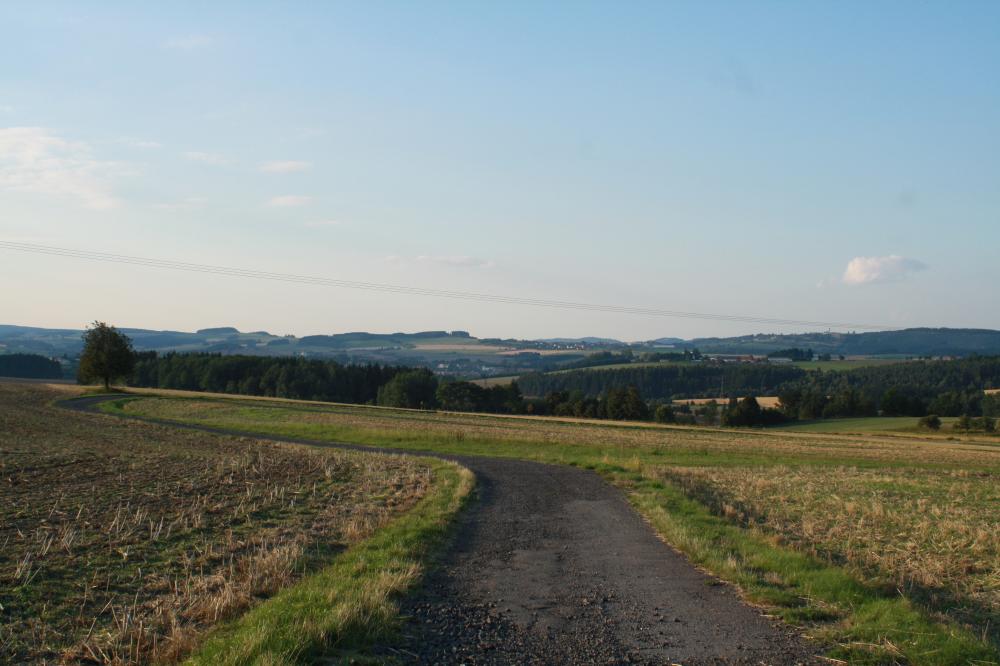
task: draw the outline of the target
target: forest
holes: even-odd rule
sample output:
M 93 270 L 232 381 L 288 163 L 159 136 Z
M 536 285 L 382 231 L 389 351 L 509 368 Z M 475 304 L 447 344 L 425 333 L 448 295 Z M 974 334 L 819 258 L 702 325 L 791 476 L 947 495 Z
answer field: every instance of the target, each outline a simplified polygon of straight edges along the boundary
M 717 397 L 722 402 L 734 397 L 779 395 L 786 417 L 804 419 L 881 415 L 892 416 L 921 416 L 932 413 L 941 416 L 982 415 L 983 390 L 1000 387 L 1000 356 L 972 356 L 964 359 L 909 362 L 844 370 L 807 371 L 791 365 L 747 364 L 719 364 L 643 366 L 525 375 L 519 378 L 520 387 L 528 396 L 544 396 L 555 392 L 578 393 L 587 398 L 598 398 L 612 389 L 635 387 L 646 399 L 663 403 L 679 397 Z
M 5 377 L 51 379 L 57 379 L 63 376 L 62 368 L 59 362 L 41 355 L 16 353 L 0 355 L 0 376 Z
M 843 371 L 808 372 L 802 380 L 784 385 L 777 391 L 784 409 L 789 416 L 802 419 L 875 415 L 879 413 L 885 416 L 922 416 L 933 413 L 939 416 L 981 415 L 983 411 L 984 390 L 1000 386 L 1000 356 L 973 356 L 965 359 L 910 362 L 878 366 L 872 366 Z
M 691 364 L 671 364 L 604 369 L 599 368 L 546 374 L 536 373 L 522 375 L 518 380 L 523 392 L 530 396 L 543 396 L 554 391 L 580 391 L 588 397 L 598 397 L 612 388 L 625 388 L 633 385 L 647 399 L 663 401 L 676 397 L 721 397 L 772 394 L 779 386 L 804 379 L 808 372 L 797 367 L 788 365 L 717 363 Z
M 406 368 L 374 364 L 346 365 L 334 361 L 305 359 L 293 357 L 268 357 L 198 353 L 191 354 L 143 352 L 137 355 L 135 369 L 128 384 L 139 387 L 163 388 L 363 404 L 375 402 L 380 388 Z

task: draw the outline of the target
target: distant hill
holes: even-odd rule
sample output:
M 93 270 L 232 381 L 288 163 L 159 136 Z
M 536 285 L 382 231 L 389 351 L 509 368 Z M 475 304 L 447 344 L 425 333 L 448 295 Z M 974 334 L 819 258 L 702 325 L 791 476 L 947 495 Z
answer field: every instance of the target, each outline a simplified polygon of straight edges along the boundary
M 562 344 L 583 344 L 596 345 L 619 346 L 625 346 L 626 343 L 616 339 L 587 336 L 576 338 L 546 338 L 535 340 L 535 342 Z
M 138 351 L 175 352 L 181 353 L 198 352 L 260 356 L 296 356 L 336 361 L 342 363 L 372 363 L 426 367 L 440 374 L 464 377 L 518 374 L 522 372 L 547 369 L 583 358 L 590 351 L 603 348 L 599 343 L 582 342 L 566 345 L 520 340 L 484 340 L 473 337 L 466 331 L 433 330 L 409 333 L 400 332 L 388 333 L 351 332 L 301 336 L 277 335 L 264 331 L 242 332 L 233 327 L 202 328 L 194 332 L 162 331 L 122 327 Z M 40 355 L 51 358 L 74 359 L 82 349 L 82 329 L 48 329 L 36 327 L 0 325 L 0 355 L 19 353 Z M 517 351 L 536 351 L 545 353 L 518 354 Z
M 726 338 L 699 338 L 687 341 L 670 337 L 632 344 L 604 337 L 556 338 L 541 340 L 477 338 L 464 331 L 435 330 L 410 333 L 349 332 L 302 336 L 278 335 L 264 331 L 242 332 L 233 327 L 213 327 L 191 332 L 122 328 L 139 351 L 176 352 L 204 352 L 268 356 L 297 356 L 336 360 L 343 363 L 381 363 L 427 367 L 441 374 L 465 377 L 478 377 L 557 369 L 579 362 L 594 353 L 661 352 L 666 345 L 676 352 L 696 348 L 705 353 L 765 355 L 774 351 L 791 348 L 812 349 L 814 353 L 851 356 L 957 356 L 1000 354 L 1000 331 L 980 329 L 921 328 L 865 333 L 760 334 Z M 82 330 L 0 325 L 0 354 L 22 353 L 72 359 L 80 353 Z
M 696 347 L 705 353 L 763 354 L 789 348 L 812 349 L 816 354 L 827 353 L 839 355 L 962 356 L 973 354 L 1000 354 L 1000 331 L 985 329 L 913 328 L 892 331 L 853 333 L 760 334 L 726 338 L 700 338 L 683 342 L 683 347 Z

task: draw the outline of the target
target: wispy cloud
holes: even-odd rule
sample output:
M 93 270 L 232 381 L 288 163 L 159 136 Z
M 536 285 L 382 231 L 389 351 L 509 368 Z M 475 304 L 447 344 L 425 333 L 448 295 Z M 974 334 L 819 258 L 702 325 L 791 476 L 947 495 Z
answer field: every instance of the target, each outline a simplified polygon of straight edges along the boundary
M 279 196 L 275 196 L 268 201 L 268 205 L 275 207 L 294 207 L 306 205 L 312 201 L 311 197 L 296 195 L 283 195 Z
M 273 161 L 260 164 L 259 170 L 263 172 L 276 173 L 284 173 L 299 172 L 307 170 L 311 168 L 312 164 L 306 161 Z
M 111 181 L 124 170 L 119 163 L 95 159 L 88 144 L 78 141 L 71 141 L 54 134 L 48 129 L 37 127 L 0 128 L 0 189 L 66 197 L 78 200 L 87 208 L 106 209 L 116 206 L 118 202 L 111 192 Z
M 925 270 L 927 265 L 918 260 L 897 255 L 890 255 L 886 256 L 866 257 L 861 256 L 853 258 L 849 261 L 842 277 L 842 282 L 848 285 L 857 286 L 887 282 L 899 280 L 914 272 Z
M 229 164 L 229 160 L 224 156 L 218 154 L 198 151 L 188 151 L 184 153 L 184 157 L 189 160 L 211 165 L 218 166 Z
M 340 226 L 344 223 L 340 220 L 330 219 L 324 220 L 314 220 L 305 222 L 304 225 L 309 228 L 324 228 Z
M 182 51 L 191 51 L 209 47 L 213 42 L 212 38 L 203 34 L 188 34 L 186 35 L 177 36 L 167 39 L 162 45 L 168 49 Z
M 11 114 L 9 113 L 14 113 L 15 109 L 13 106 L 5 104 L 0 104 L 0 113 Z

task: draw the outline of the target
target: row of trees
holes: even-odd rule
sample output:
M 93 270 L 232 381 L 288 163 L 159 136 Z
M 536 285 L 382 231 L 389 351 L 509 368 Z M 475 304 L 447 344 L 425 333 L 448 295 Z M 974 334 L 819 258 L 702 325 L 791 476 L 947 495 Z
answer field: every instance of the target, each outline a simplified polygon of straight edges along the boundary
M 409 369 L 398 373 L 378 390 L 377 404 L 384 406 L 423 409 L 433 409 L 438 408 L 451 411 L 469 411 L 499 413 L 521 413 L 526 409 L 517 383 L 487 387 L 464 381 L 442 381 L 427 369 Z
M 363 365 L 345 365 L 334 361 L 287 357 L 266 357 L 196 353 L 189 354 L 145 352 L 138 355 L 128 383 L 135 386 L 174 389 L 365 404 L 375 402 L 381 388 L 406 368 L 373 364 Z
M 544 399 L 530 401 L 527 405 L 527 411 L 532 414 L 620 420 L 645 420 L 650 418 L 650 408 L 636 387 L 610 388 L 605 395 L 590 398 L 580 391 L 555 391 L 548 394 Z

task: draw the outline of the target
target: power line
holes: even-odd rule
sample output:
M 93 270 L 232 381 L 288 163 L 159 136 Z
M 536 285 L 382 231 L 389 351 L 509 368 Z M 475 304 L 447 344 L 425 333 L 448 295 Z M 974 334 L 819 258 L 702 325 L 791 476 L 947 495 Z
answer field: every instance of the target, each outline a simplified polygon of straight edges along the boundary
M 883 330 L 891 327 L 864 324 L 855 324 L 774 318 L 769 317 L 688 312 L 653 308 L 575 302 L 499 295 L 493 294 L 447 290 L 270 272 L 257 270 L 176 261 L 0 240 L 0 248 L 29 253 L 181 271 L 321 286 L 483 302 L 611 313 L 791 326 L 818 327 L 841 329 Z

